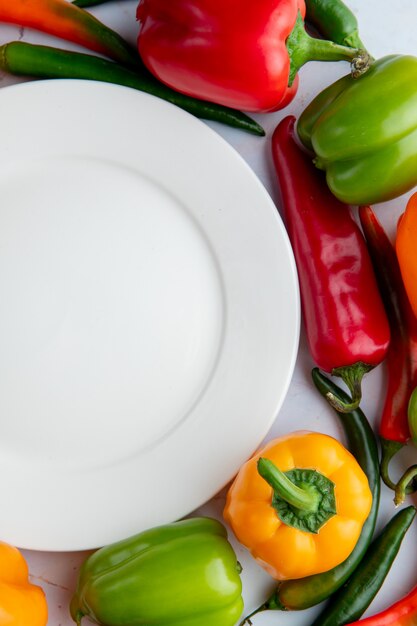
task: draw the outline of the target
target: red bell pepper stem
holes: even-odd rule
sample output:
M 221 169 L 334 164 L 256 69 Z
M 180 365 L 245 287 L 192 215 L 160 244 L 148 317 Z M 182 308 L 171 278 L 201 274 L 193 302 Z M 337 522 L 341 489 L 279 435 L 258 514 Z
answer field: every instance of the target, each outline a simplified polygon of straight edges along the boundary
M 382 451 L 381 466 L 381 476 L 386 485 L 395 490 L 396 485 L 389 476 L 389 464 L 391 459 L 407 442 L 410 437 L 410 431 L 408 421 L 408 405 L 410 396 L 417 383 L 417 322 L 408 299 L 402 279 L 400 269 L 395 250 L 384 230 L 370 207 L 359 207 L 359 217 L 374 267 L 379 287 L 390 324 L 391 340 L 387 356 L 387 385 L 384 405 L 379 427 Z
M 408 594 L 385 610 L 375 615 L 359 621 L 356 621 L 347 625 L 348 626 L 412 626 L 417 624 L 417 584 Z
M 277 127 L 272 138 L 272 151 L 280 188 L 287 229 L 292 244 L 298 271 L 305 330 L 313 360 L 323 371 L 342 377 L 353 395 L 351 403 L 342 403 L 328 394 L 327 399 L 338 410 L 344 412 L 351 411 L 358 406 L 361 398 L 360 382 L 364 373 L 381 362 L 385 358 L 390 338 L 389 326 L 364 238 L 348 207 L 336 199 L 328 188 L 323 173 L 317 170 L 309 157 L 297 144 L 294 135 L 294 117 L 287 117 Z
M 322 61 L 333 61 L 346 60 L 351 62 L 351 73 L 355 79 L 368 70 L 372 60 L 370 56 L 365 50 L 353 48 L 335 43 L 336 42 L 316 38 L 309 36 L 305 29 L 304 20 L 299 12 L 298 16 L 292 31 L 287 39 L 286 45 L 290 60 L 290 69 L 288 85 L 291 86 L 300 68 L 306 63 L 313 60 Z
M 134 66 L 142 63 L 136 51 L 117 33 L 103 24 L 96 18 L 86 11 L 65 0 L 0 0 L 0 21 L 38 30 L 75 43 L 113 59 L 123 64 Z

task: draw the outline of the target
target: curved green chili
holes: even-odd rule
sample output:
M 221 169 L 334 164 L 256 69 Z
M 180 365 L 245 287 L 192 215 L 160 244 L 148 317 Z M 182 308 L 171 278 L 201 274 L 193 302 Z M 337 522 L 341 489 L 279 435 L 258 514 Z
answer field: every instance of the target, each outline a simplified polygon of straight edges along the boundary
M 199 118 L 216 121 L 251 133 L 260 136 L 266 134 L 261 126 L 248 116 L 238 111 L 223 106 L 193 98 L 175 91 L 156 80 L 144 67 L 134 71 L 125 68 L 114 62 L 90 55 L 22 42 L 11 42 L 0 47 L 0 68 L 10 74 L 29 76 L 40 78 L 66 78 L 94 80 L 122 85 L 151 94 L 174 104 Z
M 329 39 L 339 44 L 361 49 L 365 48 L 359 36 L 357 18 L 342 0 L 305 0 L 306 8 L 306 20 L 312 24 L 325 39 Z
M 367 552 L 366 557 L 360 567 L 356 569 L 348 581 L 330 601 L 311 626 L 342 626 L 358 620 L 368 607 L 381 587 L 388 573 L 399 550 L 403 539 L 415 516 L 416 510 L 414 506 L 410 506 L 401 510 L 390 520 L 381 533 L 372 543 Z
M 257 612 L 265 610 L 302 610 L 318 604 L 336 592 L 346 581 L 359 564 L 363 557 L 371 541 L 375 526 L 379 505 L 380 487 L 379 464 L 377 442 L 371 426 L 360 408 L 344 414 L 335 411 L 344 429 L 350 450 L 367 476 L 373 497 L 373 501 L 371 511 L 363 527 L 361 535 L 352 553 L 343 563 L 329 571 L 299 579 L 285 581 L 279 584 L 276 590 L 263 606 L 259 608 Z M 349 397 L 330 380 L 322 374 L 318 368 L 313 368 L 312 375 L 314 384 L 324 398 L 331 392 L 341 401 L 346 401 Z M 242 624 L 249 623 L 245 620 Z

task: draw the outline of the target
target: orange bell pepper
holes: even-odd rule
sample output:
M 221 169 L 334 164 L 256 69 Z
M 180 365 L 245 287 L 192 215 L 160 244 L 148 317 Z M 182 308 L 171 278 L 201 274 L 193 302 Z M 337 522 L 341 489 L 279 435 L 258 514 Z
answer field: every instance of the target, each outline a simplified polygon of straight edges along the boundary
M 363 525 L 370 512 L 372 497 L 367 478 L 354 457 L 336 439 L 324 434 L 300 431 L 275 439 L 242 466 L 228 493 L 224 515 L 239 541 L 248 548 L 256 560 L 277 580 L 300 578 L 332 569 L 348 557 L 357 543 Z
M 30 583 L 27 563 L 18 549 L 0 541 L 0 626 L 46 626 L 48 618 L 47 604 L 44 592 L 41 588 Z
M 417 316 L 417 255 L 416 251 L 417 235 L 417 193 L 414 193 L 408 201 L 405 212 L 401 216 L 397 227 L 396 244 L 396 250 L 403 280 L 411 306 L 415 315 Z

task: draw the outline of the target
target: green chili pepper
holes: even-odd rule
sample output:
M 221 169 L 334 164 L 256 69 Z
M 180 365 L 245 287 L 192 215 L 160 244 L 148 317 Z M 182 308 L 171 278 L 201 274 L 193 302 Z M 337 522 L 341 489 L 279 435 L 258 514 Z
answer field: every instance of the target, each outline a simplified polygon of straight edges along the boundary
M 403 539 L 415 516 L 416 510 L 413 505 L 401 510 L 390 520 L 381 533 L 371 544 L 361 565 L 355 571 L 347 582 L 333 597 L 311 626 L 343 626 L 359 619 L 368 607 L 381 587 L 388 573 L 399 550 Z
M 80 571 L 76 592 L 71 601 L 70 610 L 73 620 L 79 625 L 84 616 L 103 626 L 205 626 L 212 624 L 218 626 L 233 626 L 244 608 L 241 593 L 240 567 L 233 550 L 227 539 L 227 534 L 223 525 L 216 520 L 207 518 L 194 518 L 155 528 L 101 549 L 91 555 L 84 563 Z
M 357 19 L 350 9 L 340 0 L 305 0 L 306 8 L 306 20 L 314 26 L 323 37 L 341 45 L 345 45 L 354 48 L 365 49 L 365 48 L 359 36 Z
M 317 167 L 326 171 L 327 182 L 334 195 L 347 204 L 363 205 L 386 201 L 404 193 L 417 184 L 417 58 L 412 56 L 393 55 L 377 60 L 364 75 L 356 79 L 346 77 L 330 87 L 310 104 L 301 115 L 297 128 L 300 139 L 307 148 L 313 148 L 316 155 L 315 162 Z
M 11 42 L 0 47 L 0 68 L 11 74 L 29 76 L 40 78 L 68 78 L 93 80 L 118 84 L 149 93 L 174 104 L 200 118 L 216 121 L 260 136 L 266 134 L 261 126 L 248 116 L 238 111 L 223 106 L 193 98 L 175 91 L 159 82 L 143 67 L 135 71 L 125 68 L 114 62 L 90 55 L 22 42 Z
M 359 539 L 351 555 L 342 563 L 329 571 L 299 579 L 289 580 L 280 583 L 275 591 L 265 604 L 243 621 L 241 625 L 250 623 L 249 618 L 262 610 L 299 610 L 306 609 L 321 602 L 336 592 L 345 582 L 356 568 L 362 559 L 371 541 L 376 522 L 379 505 L 380 489 L 379 464 L 377 442 L 371 426 L 360 408 L 346 414 L 335 411 L 345 432 L 350 450 L 367 476 L 373 497 L 372 507 L 369 515 L 364 525 Z M 329 392 L 341 401 L 345 402 L 350 398 L 330 380 L 322 374 L 318 368 L 314 368 L 312 372 L 313 382 L 325 399 Z

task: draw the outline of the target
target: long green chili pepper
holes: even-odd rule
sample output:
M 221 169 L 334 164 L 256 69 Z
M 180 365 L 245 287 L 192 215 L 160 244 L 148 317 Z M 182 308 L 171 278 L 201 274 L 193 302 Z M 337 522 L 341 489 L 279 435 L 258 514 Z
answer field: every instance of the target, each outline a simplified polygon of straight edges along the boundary
M 306 20 L 312 24 L 323 37 L 341 45 L 345 45 L 353 48 L 366 49 L 359 36 L 357 18 L 342 0 L 305 0 L 306 8 Z
M 136 72 L 125 68 L 114 62 L 90 55 L 22 42 L 11 42 L 0 47 L 0 69 L 15 75 L 21 75 L 42 78 L 65 78 L 93 80 L 118 84 L 139 90 L 156 96 L 174 104 L 200 118 L 216 121 L 251 133 L 260 136 L 265 134 L 263 128 L 247 115 L 236 110 L 212 103 L 199 100 L 175 91 L 159 82 L 144 68 L 139 68 Z
M 381 587 L 388 573 L 399 550 L 403 539 L 415 516 L 416 510 L 414 506 L 410 506 L 401 510 L 390 520 L 381 533 L 371 544 L 361 565 L 352 575 L 345 585 L 335 594 L 323 611 L 316 619 L 311 626 L 343 626 L 359 619 L 368 607 Z
M 255 613 L 265 610 L 300 610 L 308 608 L 317 604 L 336 592 L 342 586 L 359 564 L 365 553 L 371 541 L 375 526 L 379 505 L 380 487 L 379 464 L 377 442 L 371 426 L 360 408 L 344 414 L 335 411 L 344 429 L 350 450 L 367 476 L 373 497 L 373 501 L 371 511 L 363 527 L 361 535 L 352 553 L 343 563 L 329 571 L 299 579 L 285 581 L 279 584 L 276 590 L 266 603 L 248 617 L 252 617 Z M 313 368 L 312 375 L 314 384 L 324 398 L 330 391 L 341 401 L 347 401 L 348 397 L 342 390 L 320 372 L 319 368 Z M 242 624 L 248 624 L 248 618 Z

